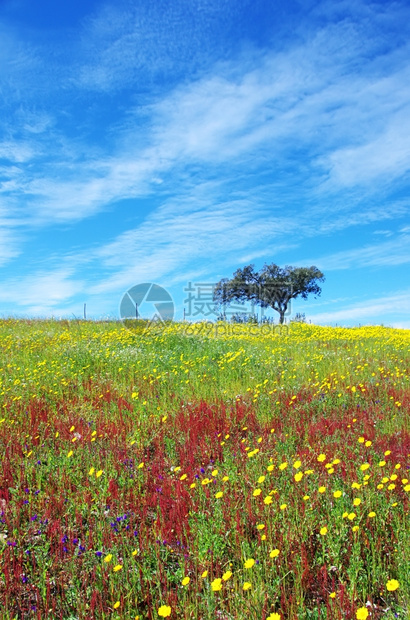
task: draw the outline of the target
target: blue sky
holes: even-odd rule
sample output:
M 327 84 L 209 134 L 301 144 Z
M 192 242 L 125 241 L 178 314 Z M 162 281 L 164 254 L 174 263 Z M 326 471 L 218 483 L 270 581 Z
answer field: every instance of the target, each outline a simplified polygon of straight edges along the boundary
M 122 294 L 138 283 L 153 282 L 167 288 L 175 302 L 177 319 L 182 317 L 187 284 L 209 286 L 251 262 L 258 270 L 265 263 L 319 267 L 326 275 L 321 298 L 294 302 L 291 313 L 304 312 L 310 321 L 321 324 L 381 324 L 410 328 L 410 7 L 407 2 L 277 0 L 143 0 L 104 2 L 93 0 L 2 0 L 0 12 L 0 316 L 81 316 L 86 302 L 88 317 L 118 317 Z

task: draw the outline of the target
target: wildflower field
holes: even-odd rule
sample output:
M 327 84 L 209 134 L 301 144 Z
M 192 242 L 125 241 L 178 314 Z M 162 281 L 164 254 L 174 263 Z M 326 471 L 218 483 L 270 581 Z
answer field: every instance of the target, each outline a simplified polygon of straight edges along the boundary
M 410 331 L 376 327 L 340 329 L 293 323 L 279 330 L 272 326 L 171 324 L 148 330 L 142 321 L 129 325 L 75 321 L 0 321 L 0 619 L 146 619 L 159 618 L 209 620 L 378 619 L 409 618 L 410 601 L 410 539 L 409 516 L 410 480 Z

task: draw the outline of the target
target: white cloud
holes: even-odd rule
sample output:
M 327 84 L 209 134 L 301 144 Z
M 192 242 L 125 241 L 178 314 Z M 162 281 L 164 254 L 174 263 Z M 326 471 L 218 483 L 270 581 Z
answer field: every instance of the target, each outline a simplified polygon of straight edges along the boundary
M 95 252 L 94 257 L 106 268 L 115 269 L 115 274 L 105 279 L 99 284 L 90 289 L 93 294 L 126 288 L 136 281 L 156 279 L 166 276 L 168 281 L 176 277 L 176 272 L 180 281 L 186 278 L 186 274 L 190 272 L 195 261 L 205 262 L 208 274 L 221 264 L 221 255 L 225 256 L 223 262 L 229 264 L 236 261 L 239 253 L 249 252 L 253 241 L 255 248 L 293 228 L 292 220 L 273 215 L 267 219 L 255 218 L 255 210 L 250 202 L 237 200 L 226 203 L 218 202 L 214 204 L 208 202 L 192 211 L 190 202 L 180 205 L 177 210 L 174 203 L 165 205 L 147 219 L 137 228 L 119 235 L 116 240 L 104 246 Z M 272 247 L 271 256 L 288 245 Z
M 329 156 L 330 170 L 330 183 L 342 186 L 346 186 L 367 183 L 380 178 L 389 180 L 401 176 L 410 170 L 410 105 L 408 105 L 395 114 L 383 131 L 372 139 L 358 146 L 349 147 L 336 150 Z
M 50 308 L 64 301 L 69 299 L 83 290 L 84 286 L 83 282 L 71 279 L 75 270 L 71 268 L 64 267 L 50 272 L 36 272 L 28 275 L 22 278 L 11 277 L 4 280 L 0 289 L 0 302 L 6 303 L 9 302 L 22 306 L 29 306 L 32 308 Z
M 105 128 L 110 138 L 105 153 L 101 146 L 84 144 L 80 140 L 64 137 L 48 115 L 26 111 L 21 119 L 31 140 L 9 140 L 1 147 L 12 160 L 23 163 L 30 159 L 30 165 L 5 188 L 27 204 L 33 219 L 44 222 L 79 220 L 94 215 L 116 201 L 140 196 L 158 190 L 158 180 L 176 173 L 177 182 L 170 186 L 177 193 L 180 176 L 193 165 L 198 165 L 201 182 L 219 172 L 228 179 L 266 167 L 279 177 L 281 165 L 292 165 L 294 149 L 304 149 L 309 155 L 302 176 L 316 179 L 309 197 L 316 198 L 322 192 L 357 183 L 368 184 L 378 178 L 393 180 L 403 174 L 409 164 L 409 145 L 404 128 L 408 122 L 409 71 L 400 57 L 385 76 L 392 54 L 366 59 L 366 50 L 370 43 L 359 41 L 352 26 L 345 23 L 322 28 L 283 52 L 268 51 L 243 53 L 234 60 L 216 64 L 196 80 L 186 81 L 155 103 L 143 108 L 145 117 L 141 122 L 141 107 L 115 123 L 115 135 Z M 108 70 L 120 80 L 127 80 L 128 72 L 116 66 L 122 62 L 132 64 L 134 57 L 123 53 L 129 46 L 137 47 L 139 32 L 133 9 L 130 4 L 127 10 L 106 7 L 89 25 L 97 40 L 107 47 L 107 63 L 96 54 L 91 66 L 93 74 Z M 359 72 L 350 63 L 362 58 L 364 68 Z M 349 210 L 353 218 L 357 199 Z M 38 135 L 49 142 L 38 142 Z M 340 208 L 333 202 L 332 211 Z M 49 149 L 49 160 L 43 159 Z M 46 126 L 49 134 L 43 136 Z
M 397 315 L 403 314 L 404 318 L 408 316 L 410 305 L 410 291 L 403 291 L 390 296 L 369 300 L 345 307 L 337 311 L 324 312 L 311 315 L 312 320 L 316 323 L 332 323 L 336 322 L 342 324 L 350 321 L 365 320 L 374 321 L 374 317 L 381 317 L 380 323 L 389 324 L 389 317 L 391 317 L 395 324 L 398 325 Z
M 337 252 L 333 254 L 312 259 L 308 259 L 300 262 L 304 264 L 314 264 L 328 271 L 376 266 L 394 266 L 406 264 L 410 262 L 410 235 L 402 234 L 393 240 L 376 244 L 345 251 Z

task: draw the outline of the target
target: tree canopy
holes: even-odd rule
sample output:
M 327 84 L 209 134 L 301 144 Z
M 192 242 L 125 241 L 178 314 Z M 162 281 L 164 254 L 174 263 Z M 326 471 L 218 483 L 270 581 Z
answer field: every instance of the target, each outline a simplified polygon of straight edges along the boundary
M 255 271 L 253 263 L 235 271 L 231 280 L 224 278 L 217 283 L 214 289 L 214 301 L 224 307 L 233 301 L 249 301 L 264 308 L 270 307 L 279 313 L 279 323 L 283 323 L 290 301 L 298 297 L 305 299 L 311 294 L 319 297 L 322 291 L 318 283 L 325 281 L 324 275 L 316 266 L 306 267 L 298 267 L 286 266 L 282 268 L 275 264 L 265 265 L 259 272 Z

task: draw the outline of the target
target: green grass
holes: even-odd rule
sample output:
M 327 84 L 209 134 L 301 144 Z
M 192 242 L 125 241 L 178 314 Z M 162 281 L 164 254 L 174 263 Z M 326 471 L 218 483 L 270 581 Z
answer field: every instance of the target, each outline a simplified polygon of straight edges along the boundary
M 410 574 L 408 513 L 410 484 L 410 391 L 409 384 L 410 332 L 379 327 L 345 329 L 293 324 L 285 329 L 240 325 L 194 326 L 171 324 L 150 330 L 143 321 L 130 324 L 108 323 L 0 320 L 1 379 L 0 446 L 2 461 L 0 480 L 0 618 L 90 619 L 95 618 L 157 618 L 161 606 L 169 607 L 171 619 L 254 619 L 357 618 L 367 609 L 370 618 L 407 618 L 409 613 Z M 386 588 L 392 579 L 400 584 L 394 591 Z M 243 565 L 248 558 L 256 561 L 250 569 Z

